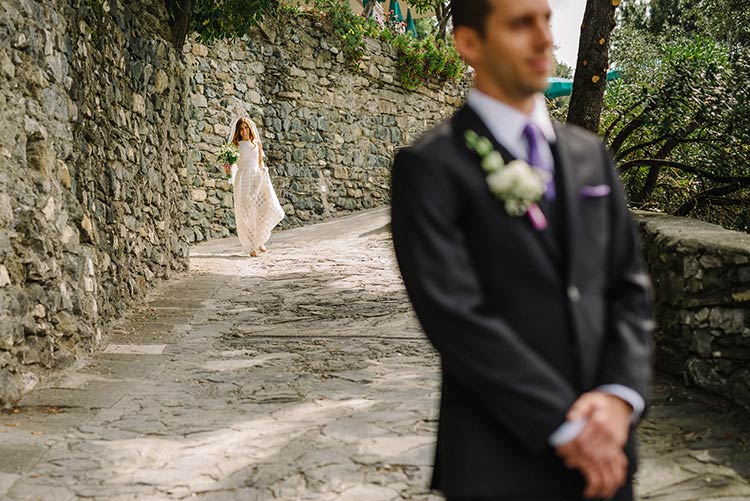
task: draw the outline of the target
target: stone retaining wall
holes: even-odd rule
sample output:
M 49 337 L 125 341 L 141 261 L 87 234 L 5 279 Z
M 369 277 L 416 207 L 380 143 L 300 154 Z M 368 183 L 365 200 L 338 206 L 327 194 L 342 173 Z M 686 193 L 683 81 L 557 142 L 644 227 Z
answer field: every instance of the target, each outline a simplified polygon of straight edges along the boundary
M 14 402 L 37 382 L 39 374 L 71 364 L 80 351 L 97 346 L 109 321 L 120 314 L 154 282 L 186 267 L 189 242 L 227 236 L 234 230 L 231 188 L 216 165 L 215 151 L 225 140 L 232 117 L 246 113 L 259 124 L 271 173 L 288 216 L 282 226 L 287 227 L 388 203 L 390 158 L 395 150 L 453 111 L 466 91 L 465 85 L 432 85 L 408 93 L 395 82 L 395 54 L 391 48 L 369 40 L 368 54 L 357 70 L 347 67 L 335 43 L 315 21 L 305 18 L 281 24 L 270 23 L 241 40 L 203 45 L 191 38 L 181 54 L 174 50 L 163 1 L 99 0 L 8 0 L 0 4 L 0 246 L 0 407 Z
M 658 368 L 677 374 L 684 374 L 688 381 L 702 388 L 725 396 L 750 409 L 750 235 L 724 229 L 719 226 L 685 218 L 680 218 L 644 212 L 637 212 L 646 256 L 654 283 L 658 324 L 655 340 L 656 362 Z
M 185 267 L 189 248 L 181 230 L 187 223 L 189 196 L 178 175 L 187 159 L 186 121 L 183 96 L 187 94 L 184 62 L 172 45 L 163 1 L 91 0 L 4 0 L 0 5 L 0 234 L 0 407 L 14 401 L 34 384 L 40 372 L 70 365 L 78 351 L 94 348 L 108 320 L 119 314 L 133 299 L 144 295 L 151 283 Z
M 274 184 L 287 216 L 280 227 L 290 227 L 388 203 L 391 158 L 395 148 L 409 143 L 441 119 L 450 115 L 461 102 L 466 90 L 466 83 L 431 85 L 407 93 L 397 82 L 394 48 L 368 39 L 367 55 L 356 71 L 347 66 L 334 38 L 326 34 L 325 28 L 302 16 L 292 22 L 269 24 L 242 40 L 202 44 L 193 39 L 185 47 L 191 73 L 190 121 L 191 162 L 183 172 L 191 186 L 191 230 L 186 237 L 191 241 L 228 236 L 235 230 L 231 187 L 217 165 L 215 152 L 226 141 L 232 117 L 247 113 L 258 125 Z

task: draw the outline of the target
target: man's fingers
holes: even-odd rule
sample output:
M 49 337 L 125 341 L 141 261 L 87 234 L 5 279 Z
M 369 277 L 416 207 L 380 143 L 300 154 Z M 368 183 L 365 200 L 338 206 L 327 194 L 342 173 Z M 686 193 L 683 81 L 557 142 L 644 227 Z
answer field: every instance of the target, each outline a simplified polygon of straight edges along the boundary
M 581 395 L 574 403 L 569 410 L 566 416 L 568 420 L 574 420 L 588 418 L 595 410 L 603 405 L 602 396 L 600 393 L 593 392 L 589 392 Z
M 584 394 L 576 400 L 569 410 L 566 416 L 567 420 L 573 421 L 586 418 L 586 417 L 590 411 L 591 404 L 586 396 L 589 394 Z
M 600 478 L 592 478 L 591 482 L 587 476 L 587 483 L 586 488 L 583 495 L 588 498 L 610 498 L 615 495 L 618 489 L 623 486 L 626 480 L 627 466 L 627 458 L 622 452 L 610 450 L 605 457 L 594 462 L 599 468 Z
M 603 466 L 605 470 L 605 481 L 602 486 L 602 489 L 598 495 L 605 498 L 611 498 L 614 494 L 624 478 L 624 471 L 621 466 L 622 465 L 617 454 L 611 461 L 604 461 Z
M 608 437 L 608 431 L 601 431 L 602 419 L 592 416 L 593 428 L 586 427 L 579 437 L 556 449 L 557 454 L 561 457 L 568 468 L 580 470 L 586 481 L 584 496 L 588 498 L 611 498 L 626 481 L 627 459 L 621 447 L 615 441 Z
M 599 448 L 606 447 L 611 445 L 622 446 L 613 428 L 613 423 L 609 422 L 606 415 L 603 411 L 597 410 L 592 414 L 583 430 L 577 438 L 580 442 L 583 448 L 594 451 Z
M 586 487 L 584 491 L 584 497 L 598 497 L 602 491 L 606 480 L 605 473 L 602 469 L 600 464 L 595 461 L 586 461 L 584 464 L 584 468 L 582 471 L 586 480 Z

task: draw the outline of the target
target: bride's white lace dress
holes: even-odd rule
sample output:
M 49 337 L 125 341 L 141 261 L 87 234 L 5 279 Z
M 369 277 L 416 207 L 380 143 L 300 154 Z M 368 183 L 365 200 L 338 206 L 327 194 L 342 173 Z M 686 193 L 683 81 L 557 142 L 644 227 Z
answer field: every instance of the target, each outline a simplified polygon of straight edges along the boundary
M 237 161 L 237 169 L 234 179 L 234 207 L 237 232 L 243 251 L 248 252 L 255 251 L 269 239 L 272 230 L 284 217 L 284 212 L 273 188 L 267 168 L 259 166 L 258 151 L 258 138 L 256 142 L 246 141 L 239 141 L 239 157 Z

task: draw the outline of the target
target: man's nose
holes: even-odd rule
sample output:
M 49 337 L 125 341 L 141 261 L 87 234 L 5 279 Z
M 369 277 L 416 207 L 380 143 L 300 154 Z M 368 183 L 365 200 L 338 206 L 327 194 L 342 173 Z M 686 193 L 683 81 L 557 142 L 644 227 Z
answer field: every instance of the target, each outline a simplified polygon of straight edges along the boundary
M 553 46 L 554 43 L 552 33 L 551 26 L 548 20 L 544 19 L 538 23 L 537 32 L 538 33 L 536 39 L 538 46 L 545 49 Z

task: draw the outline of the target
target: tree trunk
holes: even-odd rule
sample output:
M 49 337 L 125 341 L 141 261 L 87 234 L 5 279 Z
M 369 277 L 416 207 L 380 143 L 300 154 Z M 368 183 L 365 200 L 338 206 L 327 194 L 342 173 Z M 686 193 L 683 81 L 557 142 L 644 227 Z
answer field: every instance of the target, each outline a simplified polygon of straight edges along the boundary
M 577 62 L 572 93 L 567 120 L 568 122 L 585 128 L 593 132 L 598 133 L 600 119 L 606 82 L 606 75 L 608 68 L 608 55 L 610 36 L 615 26 L 615 11 L 621 0 L 587 0 L 581 31 Z
M 451 10 L 449 5 L 442 4 L 438 4 L 435 9 L 436 16 L 438 20 L 438 30 L 436 38 L 439 40 L 445 41 L 447 37 L 447 26 L 450 19 Z
M 190 28 L 190 23 L 193 11 L 193 0 L 165 0 L 168 12 L 170 17 L 172 30 L 172 41 L 178 51 L 181 51 Z
M 368 0 L 364 7 L 363 11 L 362 16 L 367 19 L 371 16 L 374 9 L 375 3 L 378 0 Z

